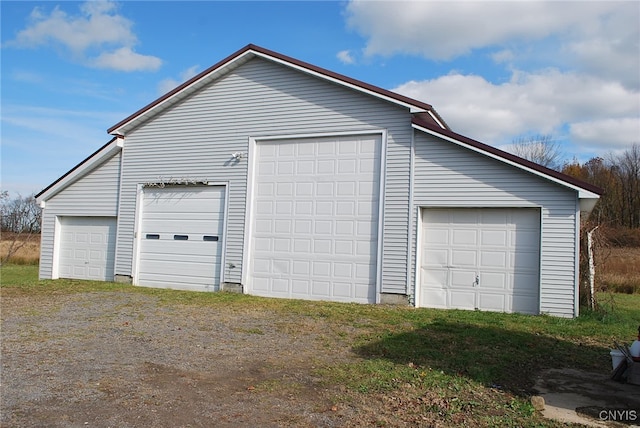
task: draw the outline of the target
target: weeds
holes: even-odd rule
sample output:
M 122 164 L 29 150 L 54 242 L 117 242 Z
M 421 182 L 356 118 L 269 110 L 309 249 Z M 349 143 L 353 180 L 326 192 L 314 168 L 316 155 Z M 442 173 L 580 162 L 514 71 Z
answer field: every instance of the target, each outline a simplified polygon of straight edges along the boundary
M 600 259 L 598 276 L 599 288 L 604 291 L 629 294 L 640 293 L 640 248 L 617 248 L 603 248 L 600 252 Z

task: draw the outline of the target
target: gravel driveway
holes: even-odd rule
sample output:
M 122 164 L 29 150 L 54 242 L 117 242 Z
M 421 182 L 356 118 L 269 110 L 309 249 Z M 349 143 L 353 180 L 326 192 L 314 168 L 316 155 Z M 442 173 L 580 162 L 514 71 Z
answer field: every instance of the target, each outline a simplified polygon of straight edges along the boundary
M 327 389 L 315 373 L 317 368 L 356 358 L 340 334 L 320 319 L 272 312 L 265 309 L 252 310 L 162 303 L 153 295 L 120 292 L 95 292 L 75 294 L 1 298 L 2 340 L 1 427 L 82 427 L 311 426 L 326 427 L 358 424 L 357 415 L 346 406 L 336 406 L 335 399 L 341 391 Z

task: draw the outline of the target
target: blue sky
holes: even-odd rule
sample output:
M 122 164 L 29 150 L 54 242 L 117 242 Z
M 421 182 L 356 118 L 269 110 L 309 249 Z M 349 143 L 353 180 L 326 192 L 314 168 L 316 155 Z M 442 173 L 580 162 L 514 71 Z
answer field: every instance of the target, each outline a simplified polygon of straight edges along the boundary
M 155 1 L 121 2 L 22 2 L 1 1 L 1 87 L 2 189 L 25 195 L 41 190 L 109 140 L 108 128 L 192 76 L 251 43 L 432 104 L 455 132 L 504 149 L 516 139 L 546 133 L 561 143 L 565 158 L 583 160 L 618 152 L 640 141 L 640 2 L 447 2 L 333 1 L 311 2 L 187 2 Z

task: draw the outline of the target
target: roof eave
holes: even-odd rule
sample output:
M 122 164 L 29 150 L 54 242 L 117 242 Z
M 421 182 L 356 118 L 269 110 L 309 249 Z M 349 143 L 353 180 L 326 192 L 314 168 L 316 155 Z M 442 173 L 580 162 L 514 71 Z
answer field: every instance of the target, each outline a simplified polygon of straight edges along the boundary
M 157 111 L 161 111 L 177 102 L 226 72 L 228 72 L 243 62 L 242 59 L 251 54 L 251 45 L 249 45 L 229 56 L 203 71 L 137 111 L 110 128 L 106 131 L 110 134 L 118 136 L 125 136 L 127 132 L 138 124 L 145 121 L 147 117 L 151 116 Z
M 43 208 L 47 200 L 48 200 L 63 190 L 96 167 L 122 149 L 123 145 L 123 139 L 115 137 L 86 158 L 40 192 L 35 195 L 36 202 Z
M 598 199 L 603 192 L 603 190 L 591 184 L 543 166 L 496 148 L 456 133 L 447 129 L 439 129 L 428 123 L 414 119 L 413 122 L 413 127 L 423 132 L 435 135 L 446 140 L 519 168 L 571 189 L 577 192 L 580 199 Z

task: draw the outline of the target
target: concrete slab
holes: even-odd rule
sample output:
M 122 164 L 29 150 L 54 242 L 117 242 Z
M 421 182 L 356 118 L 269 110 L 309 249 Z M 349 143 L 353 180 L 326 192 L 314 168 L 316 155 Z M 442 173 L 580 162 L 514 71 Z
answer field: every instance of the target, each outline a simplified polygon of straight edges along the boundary
M 614 381 L 606 375 L 573 369 L 552 369 L 541 373 L 534 387 L 545 402 L 543 413 L 545 417 L 563 422 L 579 423 L 587 426 L 600 427 L 625 426 L 640 427 L 640 386 Z

